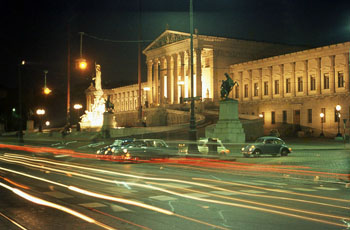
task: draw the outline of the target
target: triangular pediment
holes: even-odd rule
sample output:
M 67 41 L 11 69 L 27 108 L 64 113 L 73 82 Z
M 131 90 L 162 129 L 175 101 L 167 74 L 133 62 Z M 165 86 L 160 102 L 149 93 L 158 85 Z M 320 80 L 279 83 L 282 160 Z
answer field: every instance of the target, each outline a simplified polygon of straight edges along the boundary
M 150 50 L 154 49 L 170 44 L 183 40 L 190 38 L 190 34 L 176 31 L 168 30 L 166 30 L 157 38 L 149 45 L 144 49 L 143 53 L 144 53 Z

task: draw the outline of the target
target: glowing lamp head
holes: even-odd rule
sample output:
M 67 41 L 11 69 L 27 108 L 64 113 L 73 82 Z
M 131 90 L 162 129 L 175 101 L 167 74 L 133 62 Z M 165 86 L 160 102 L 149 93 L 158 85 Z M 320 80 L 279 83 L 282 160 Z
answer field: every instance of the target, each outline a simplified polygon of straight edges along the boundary
M 74 109 L 78 109 L 77 110 L 82 108 L 82 105 L 80 104 L 74 104 L 73 108 L 74 106 Z
M 37 109 L 36 112 L 37 115 L 44 115 L 45 114 L 45 110 L 43 109 Z
M 43 91 L 45 95 L 47 95 L 51 93 L 52 91 L 52 90 L 46 87 L 45 87 Z
M 46 121 L 45 124 L 46 126 L 50 126 L 50 121 Z
M 320 113 L 320 117 L 323 118 L 324 117 L 324 113 Z
M 76 60 L 77 68 L 79 68 L 81 70 L 85 70 L 87 67 L 87 61 L 85 60 L 86 59 L 80 58 Z
M 341 106 L 339 105 L 338 106 L 337 104 L 336 109 L 338 112 L 341 110 Z

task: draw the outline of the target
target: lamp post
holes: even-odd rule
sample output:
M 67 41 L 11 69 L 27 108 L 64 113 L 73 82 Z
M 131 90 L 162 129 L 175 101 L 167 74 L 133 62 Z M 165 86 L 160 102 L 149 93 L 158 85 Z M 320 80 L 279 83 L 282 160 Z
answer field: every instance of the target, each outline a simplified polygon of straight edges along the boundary
M 18 64 L 18 87 L 19 107 L 19 123 L 18 140 L 21 144 L 22 143 L 24 142 L 23 137 L 23 133 L 22 124 L 23 120 L 22 113 L 22 83 L 21 70 L 21 66 L 24 66 L 26 62 L 24 61 L 26 60 L 22 60 L 20 64 Z
M 82 105 L 80 104 L 74 104 L 73 108 L 77 111 L 77 125 L 76 127 L 77 131 L 80 131 L 80 125 L 79 121 L 80 113 L 80 109 L 82 109 Z
M 44 70 L 44 85 L 43 92 L 46 96 L 47 95 L 51 93 L 51 88 L 50 90 L 47 86 L 47 75 L 48 71 L 46 70 Z
M 39 117 L 39 132 L 42 132 L 42 117 L 45 113 L 45 110 L 43 109 L 38 109 L 37 108 L 36 113 Z
M 321 130 L 320 137 L 324 137 L 323 129 L 324 117 L 324 113 L 320 113 L 321 123 Z
M 336 116 L 338 124 L 338 131 L 336 137 L 342 137 L 342 134 L 340 132 L 340 119 L 341 115 L 340 110 L 341 112 L 341 107 L 342 106 L 338 105 L 336 107 Z

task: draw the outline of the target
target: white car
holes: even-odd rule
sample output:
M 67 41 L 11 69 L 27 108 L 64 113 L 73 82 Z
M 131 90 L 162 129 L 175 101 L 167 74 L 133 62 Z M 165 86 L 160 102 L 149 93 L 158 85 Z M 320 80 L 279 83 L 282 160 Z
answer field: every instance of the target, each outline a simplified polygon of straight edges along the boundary
M 209 154 L 208 139 L 210 138 L 200 138 L 197 145 L 198 147 L 198 151 L 203 154 Z M 217 147 L 217 154 L 223 155 L 224 154 L 229 154 L 230 152 L 230 150 L 225 147 L 222 143 L 220 139 L 216 138 L 211 138 L 215 141 L 212 143 L 216 143 Z M 188 146 L 186 146 L 183 144 L 179 144 L 179 152 L 187 154 L 188 152 Z

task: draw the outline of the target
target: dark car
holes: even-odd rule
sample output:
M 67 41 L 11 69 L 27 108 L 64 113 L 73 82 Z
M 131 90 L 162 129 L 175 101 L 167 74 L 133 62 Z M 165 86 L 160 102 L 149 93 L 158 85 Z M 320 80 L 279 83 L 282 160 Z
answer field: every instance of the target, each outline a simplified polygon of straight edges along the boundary
M 283 140 L 277 137 L 269 136 L 264 136 L 266 137 L 261 137 L 259 138 L 253 143 L 246 146 L 241 149 L 241 153 L 242 153 L 244 157 L 248 157 L 252 156 L 256 157 L 262 155 L 269 155 L 276 156 L 280 154 L 282 156 L 286 156 L 293 151 L 292 150 L 292 149 L 287 146 Z
M 111 158 L 108 156 L 110 156 L 115 152 L 122 147 L 127 145 L 136 140 L 134 139 L 130 139 L 131 138 L 127 139 L 116 139 L 113 143 L 113 144 L 105 146 L 96 151 L 97 155 L 97 158 L 101 159 L 108 158 L 106 159 Z

